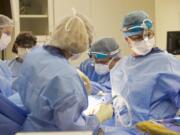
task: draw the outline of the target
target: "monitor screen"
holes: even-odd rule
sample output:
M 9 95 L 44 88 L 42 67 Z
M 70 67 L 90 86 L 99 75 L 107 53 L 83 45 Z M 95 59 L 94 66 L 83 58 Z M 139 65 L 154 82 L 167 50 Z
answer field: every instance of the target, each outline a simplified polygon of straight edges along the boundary
M 173 54 L 176 55 L 180 54 L 180 31 L 171 31 L 167 32 L 167 50 L 168 52 Z

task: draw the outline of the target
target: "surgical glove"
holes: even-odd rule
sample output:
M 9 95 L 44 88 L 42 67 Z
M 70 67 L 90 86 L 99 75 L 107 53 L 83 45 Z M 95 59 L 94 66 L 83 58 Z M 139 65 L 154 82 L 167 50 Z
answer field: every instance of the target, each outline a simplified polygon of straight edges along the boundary
M 100 104 L 99 104 L 92 109 L 91 111 L 91 115 L 95 115 L 98 119 L 100 122 L 101 123 L 102 123 L 107 120 L 111 118 L 112 118 L 113 113 L 113 109 L 112 104 L 106 104 L 102 103 Z
M 79 75 L 84 83 L 88 96 L 89 95 L 91 94 L 91 86 L 89 78 L 82 72 L 81 72 L 78 68 L 77 71 Z
M 167 128 L 163 125 L 155 122 L 153 121 L 142 121 L 144 122 L 140 122 L 136 124 L 136 126 L 137 128 L 145 133 L 147 133 L 151 135 L 178 135 L 180 134 Z

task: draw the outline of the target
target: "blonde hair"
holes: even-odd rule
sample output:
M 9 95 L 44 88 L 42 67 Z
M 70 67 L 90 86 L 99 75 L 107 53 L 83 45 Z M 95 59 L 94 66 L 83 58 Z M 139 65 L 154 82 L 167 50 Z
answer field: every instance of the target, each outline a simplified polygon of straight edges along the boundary
M 80 14 L 74 13 L 73 15 L 69 16 L 66 17 L 61 20 L 60 23 L 55 30 L 49 42 L 49 45 L 57 47 L 61 49 L 62 50 L 70 52 L 74 54 L 80 53 L 85 51 L 91 43 L 93 40 L 94 35 L 94 31 L 93 27 L 89 21 L 88 18 Z

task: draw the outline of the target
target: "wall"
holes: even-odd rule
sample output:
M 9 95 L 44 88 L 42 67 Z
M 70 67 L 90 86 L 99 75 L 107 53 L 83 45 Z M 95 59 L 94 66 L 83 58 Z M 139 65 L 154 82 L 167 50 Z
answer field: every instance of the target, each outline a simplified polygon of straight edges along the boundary
M 179 30 L 180 32 L 180 0 L 163 0 L 163 3 L 162 0 L 155 0 L 155 16 L 156 32 L 156 36 L 157 46 L 163 49 L 166 49 L 167 35 L 167 31 L 175 31 Z
M 59 21 L 62 17 L 63 16 L 67 14 L 71 14 L 71 8 L 73 7 L 77 9 L 77 11 L 87 15 L 91 20 L 95 28 L 96 35 L 96 39 L 100 37 L 109 36 L 116 38 L 116 39 L 120 45 L 121 46 L 123 55 L 125 55 L 129 53 L 129 49 L 126 44 L 121 34 L 120 29 L 121 24 L 119 23 L 121 22 L 124 15 L 133 10 L 140 10 L 138 9 L 144 10 L 150 14 L 151 18 L 155 19 L 154 18 L 154 0 L 65 0 L 54 0 L 54 11 L 55 25 L 57 25 Z M 82 57 L 73 63 L 77 65 L 81 61 L 86 58 L 87 58 L 87 53 L 86 53 L 81 56 Z

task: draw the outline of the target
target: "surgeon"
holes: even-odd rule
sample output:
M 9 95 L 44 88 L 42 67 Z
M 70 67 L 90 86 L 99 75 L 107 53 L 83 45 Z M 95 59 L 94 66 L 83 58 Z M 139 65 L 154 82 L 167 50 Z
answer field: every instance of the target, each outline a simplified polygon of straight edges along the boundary
M 12 82 L 17 79 L 18 76 L 22 65 L 23 63 L 23 61 L 28 52 L 30 52 L 31 48 L 35 46 L 37 42 L 37 38 L 32 34 L 28 32 L 23 32 L 21 33 L 17 36 L 13 45 L 12 52 L 16 54 L 16 56 L 13 60 L 9 61 L 7 61 L 8 66 L 10 69 L 12 73 Z M 19 98 L 19 93 L 16 91 L 14 91 L 14 94 L 8 97 L 8 99 L 23 109 L 24 109 L 24 106 L 22 102 L 20 96 Z
M 0 15 L 0 51 L 1 51 L 7 48 L 7 47 L 11 41 L 11 35 L 13 31 L 13 21 L 9 18 L 8 17 L 1 14 Z M 11 88 L 11 84 L 12 76 L 10 71 L 6 63 L 4 63 L 1 59 L 0 61 L 0 92 L 3 96 L 7 97 L 12 95 L 13 93 L 12 89 Z
M 12 73 L 13 80 L 15 80 L 17 77 L 19 73 L 24 58 L 31 49 L 31 48 L 35 46 L 37 42 L 37 38 L 35 36 L 28 32 L 25 32 L 21 33 L 17 36 L 15 41 L 13 45 L 12 52 L 16 54 L 16 58 L 15 58 L 9 62 L 8 63 L 9 68 L 11 69 Z
M 83 111 L 88 107 L 87 95 L 84 84 L 79 75 L 75 67 L 70 64 L 68 60 L 69 59 L 77 54 L 80 54 L 86 50 L 91 43 L 93 39 L 93 28 L 88 19 L 84 16 L 78 13 L 74 12 L 72 16 L 67 16 L 61 20 L 59 24 L 55 30 L 48 44 L 41 47 L 34 48 L 25 58 L 18 78 L 14 83 L 13 88 L 19 92 L 20 96 L 25 107 L 29 112 L 29 114 L 23 125 L 22 130 L 26 132 L 31 131 L 68 131 L 87 130 L 96 131 L 98 128 L 100 123 L 110 118 L 111 118 L 113 110 L 112 109 L 112 105 L 108 104 L 100 104 L 96 106 L 89 116 L 83 114 Z
M 125 135 L 138 135 L 142 134 L 134 127 L 138 122 L 145 121 L 153 119 L 158 120 L 169 118 L 173 118 L 180 107 L 180 61 L 178 60 L 172 55 L 156 47 L 155 36 L 154 38 L 153 24 L 147 13 L 143 11 L 133 11 L 124 17 L 122 25 L 122 31 L 123 35 L 129 46 L 132 52 L 132 54 L 124 58 L 112 69 L 111 73 L 112 94 L 115 99 L 113 100 L 113 104 L 115 115 L 116 126 L 115 130 L 105 134 L 116 135 L 120 134 Z
M 86 75 L 87 75 L 91 82 L 91 89 L 92 93 L 90 94 L 95 95 L 104 93 L 111 93 L 110 75 L 110 71 L 117 61 L 118 62 L 120 59 L 120 51 L 119 46 L 115 40 L 114 38 L 108 37 L 104 37 L 106 38 L 102 38 L 93 43 L 91 47 L 90 46 L 89 54 L 90 58 L 81 63 L 80 68 L 81 71 Z

